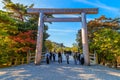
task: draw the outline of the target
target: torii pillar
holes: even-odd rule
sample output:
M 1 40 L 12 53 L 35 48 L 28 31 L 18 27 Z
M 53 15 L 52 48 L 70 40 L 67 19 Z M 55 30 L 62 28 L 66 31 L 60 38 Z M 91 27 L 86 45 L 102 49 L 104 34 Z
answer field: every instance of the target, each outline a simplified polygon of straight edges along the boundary
M 36 49 L 35 60 L 35 64 L 39 64 L 41 60 L 42 50 L 43 36 L 44 22 L 44 13 L 40 12 L 39 14 L 38 27 L 37 38 Z
M 84 57 L 85 65 L 90 65 L 89 55 L 89 51 L 88 48 L 89 50 L 88 45 L 88 37 L 87 28 L 86 17 L 86 13 L 84 12 L 81 13 L 82 23 L 81 33 L 82 35 L 82 41 L 83 51 Z

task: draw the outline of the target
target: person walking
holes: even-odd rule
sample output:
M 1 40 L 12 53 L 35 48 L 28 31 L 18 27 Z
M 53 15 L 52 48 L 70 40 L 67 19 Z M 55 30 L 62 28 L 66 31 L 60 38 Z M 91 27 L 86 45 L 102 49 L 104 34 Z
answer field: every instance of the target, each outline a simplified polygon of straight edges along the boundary
M 53 54 L 54 53 L 50 52 L 50 61 L 52 61 Z
M 77 52 L 73 53 L 73 55 L 74 63 L 77 64 Z
M 48 51 L 45 55 L 46 63 L 49 64 L 50 62 L 50 53 Z
M 55 63 L 56 52 L 53 52 L 53 60 Z
M 69 64 L 69 53 L 64 54 L 66 55 L 67 64 Z
M 61 52 L 58 52 L 58 62 L 59 64 L 62 63 L 62 56 Z
M 84 63 L 84 57 L 83 52 L 80 57 L 81 65 L 85 64 Z
M 77 59 L 79 63 L 80 65 L 81 63 L 81 59 L 80 61 L 81 54 L 79 53 L 77 53 Z

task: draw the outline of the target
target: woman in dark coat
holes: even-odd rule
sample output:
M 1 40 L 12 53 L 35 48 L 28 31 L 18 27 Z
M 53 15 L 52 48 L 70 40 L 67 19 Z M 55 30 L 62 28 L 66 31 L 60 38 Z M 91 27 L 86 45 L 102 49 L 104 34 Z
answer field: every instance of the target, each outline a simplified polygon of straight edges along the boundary
M 85 64 L 84 63 L 84 55 L 82 53 L 80 57 L 81 65 Z

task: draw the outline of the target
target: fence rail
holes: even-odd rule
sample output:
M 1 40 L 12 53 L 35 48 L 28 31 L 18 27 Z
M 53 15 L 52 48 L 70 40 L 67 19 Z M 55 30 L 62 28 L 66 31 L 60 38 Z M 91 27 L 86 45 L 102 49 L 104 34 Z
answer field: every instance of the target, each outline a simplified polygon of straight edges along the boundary
M 97 64 L 97 55 L 95 54 L 91 54 L 89 55 L 90 57 L 90 64 Z

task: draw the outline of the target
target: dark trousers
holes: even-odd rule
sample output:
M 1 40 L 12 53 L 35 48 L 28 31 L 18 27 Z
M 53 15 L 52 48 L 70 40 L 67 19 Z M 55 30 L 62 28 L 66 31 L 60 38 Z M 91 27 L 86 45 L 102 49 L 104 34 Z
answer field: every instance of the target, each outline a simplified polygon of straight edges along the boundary
M 46 63 L 49 64 L 49 58 L 46 58 Z
M 85 64 L 84 63 L 84 58 L 81 58 L 81 65 Z
M 58 57 L 58 63 L 62 63 L 62 57 Z
M 53 56 L 53 61 L 55 61 L 55 56 Z
M 52 61 L 52 56 L 50 56 L 50 61 Z
M 79 57 L 78 62 L 79 60 L 79 64 L 81 64 L 81 61 Z
M 67 58 L 67 64 L 69 64 L 69 58 Z
M 77 64 L 77 60 L 78 59 L 74 58 L 74 63 Z

